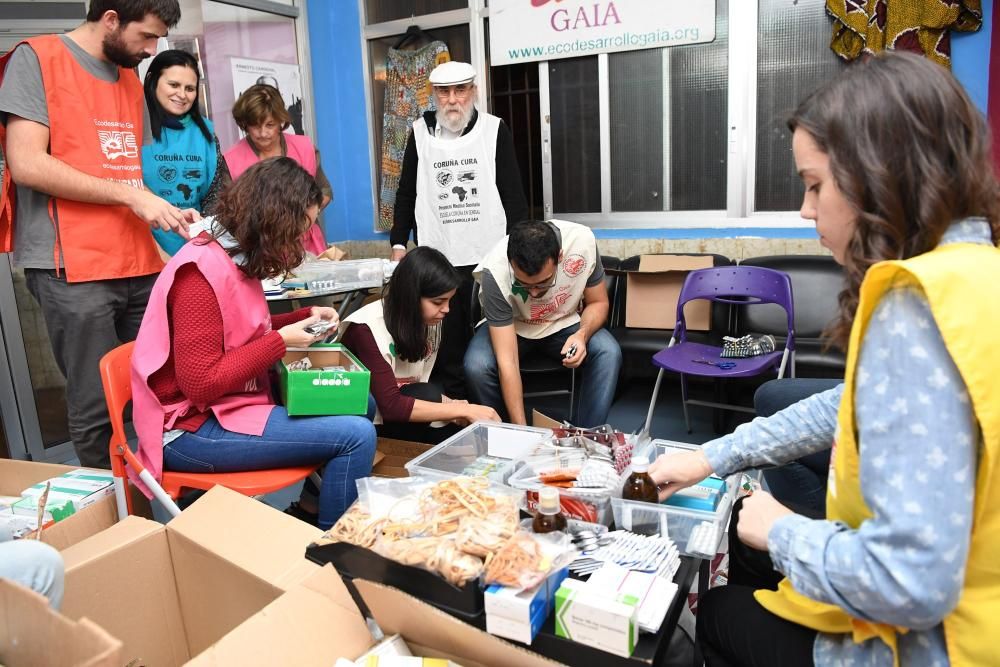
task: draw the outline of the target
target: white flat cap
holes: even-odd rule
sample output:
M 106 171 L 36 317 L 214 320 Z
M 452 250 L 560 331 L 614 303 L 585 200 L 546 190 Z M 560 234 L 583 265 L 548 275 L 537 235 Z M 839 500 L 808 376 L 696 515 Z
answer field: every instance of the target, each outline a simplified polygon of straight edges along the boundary
M 435 67 L 432 71 L 429 77 L 430 83 L 434 86 L 448 86 L 469 83 L 474 81 L 476 74 L 475 70 L 469 63 L 454 61 L 449 61 Z

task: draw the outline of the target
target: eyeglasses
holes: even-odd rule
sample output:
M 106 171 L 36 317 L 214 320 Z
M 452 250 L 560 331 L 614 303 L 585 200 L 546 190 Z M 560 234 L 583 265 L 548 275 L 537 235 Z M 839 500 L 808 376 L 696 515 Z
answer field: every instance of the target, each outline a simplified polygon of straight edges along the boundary
M 515 289 L 520 289 L 530 293 L 538 293 L 539 296 L 550 290 L 556 283 L 556 277 L 555 274 L 548 280 L 542 283 L 526 284 L 523 283 L 516 278 L 512 280 L 512 287 Z
M 435 94 L 438 98 L 445 99 L 449 98 L 453 92 L 457 98 L 462 99 L 468 97 L 474 87 L 470 82 L 465 84 L 461 84 L 449 86 L 435 86 L 433 89 Z

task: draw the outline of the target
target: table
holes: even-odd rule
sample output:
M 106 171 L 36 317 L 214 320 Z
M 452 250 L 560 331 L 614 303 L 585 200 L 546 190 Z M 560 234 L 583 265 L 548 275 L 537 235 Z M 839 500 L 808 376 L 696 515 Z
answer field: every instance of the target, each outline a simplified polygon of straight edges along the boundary
M 337 311 L 338 317 L 342 318 L 354 310 L 351 306 L 356 303 L 360 303 L 376 285 L 362 287 L 352 287 L 348 286 L 319 290 L 309 290 L 307 294 L 296 290 L 289 290 L 280 294 L 265 295 L 266 300 L 270 303 L 285 302 L 290 302 L 294 311 L 301 307 L 300 301 L 319 298 L 344 295 Z

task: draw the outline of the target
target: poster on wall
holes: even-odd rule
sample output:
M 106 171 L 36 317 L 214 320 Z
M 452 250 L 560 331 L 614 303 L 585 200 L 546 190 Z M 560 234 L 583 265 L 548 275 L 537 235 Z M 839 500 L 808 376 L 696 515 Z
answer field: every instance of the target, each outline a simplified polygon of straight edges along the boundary
M 286 131 L 296 134 L 304 134 L 303 127 L 302 91 L 299 65 L 253 59 L 233 57 L 231 61 L 231 66 L 234 95 L 236 99 L 249 87 L 256 84 L 267 84 L 278 88 L 293 123 Z
M 602 53 L 657 48 L 708 42 L 715 40 L 716 0 L 491 0 L 489 21 L 491 64 L 495 66 L 527 62 L 579 57 Z

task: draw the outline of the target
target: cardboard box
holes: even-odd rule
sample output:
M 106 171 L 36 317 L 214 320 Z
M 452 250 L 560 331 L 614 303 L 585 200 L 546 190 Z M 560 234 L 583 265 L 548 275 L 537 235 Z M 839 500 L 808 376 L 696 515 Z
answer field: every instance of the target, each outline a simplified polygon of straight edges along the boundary
M 239 665 L 243 667 L 282 665 L 329 667 L 339 658 L 355 660 L 375 644 L 362 615 L 337 572 L 330 566 L 326 566 L 286 592 L 190 662 L 190 667 Z M 395 589 L 366 581 L 356 581 L 358 592 L 385 635 L 400 634 L 414 655 L 452 660 L 465 667 L 543 667 L 558 664 L 492 636 Z
M 638 601 L 634 596 L 624 595 L 617 599 L 588 590 L 586 583 L 578 580 L 566 579 L 555 595 L 555 629 L 556 635 L 624 657 L 632 656 L 637 640 L 638 628 L 637 617 Z
M 0 580 L 0 659 L 6 667 L 34 667 L 40 665 L 58 665 L 62 667 L 120 667 L 124 664 L 121 658 L 122 644 L 88 619 L 73 621 L 51 609 L 46 598 L 28 589 L 9 581 Z
M 289 348 L 279 365 L 279 377 L 281 396 L 289 415 L 363 415 L 367 413 L 370 381 L 370 373 L 353 354 L 339 343 L 324 345 L 317 345 L 306 348 Z M 288 371 L 287 365 L 307 357 L 311 360 L 312 368 L 304 371 Z M 346 370 L 323 371 L 322 367 L 341 366 Z
M 688 271 L 713 267 L 713 256 L 661 255 L 642 255 L 638 270 L 626 272 L 626 287 L 627 291 L 625 325 L 630 328 L 673 329 L 676 323 L 677 300 Z M 688 330 L 706 331 L 710 328 L 711 301 L 699 300 L 688 304 L 684 311 Z
M 322 531 L 219 485 L 166 525 L 133 516 L 65 551 L 66 578 L 63 613 L 71 618 L 88 617 L 124 643 L 122 665 L 137 660 L 148 667 L 182 665 L 318 569 L 303 557 L 305 546 L 320 536 Z
M 433 445 L 416 442 L 398 440 L 379 437 L 377 441 L 377 448 L 375 462 L 372 473 L 374 476 L 389 477 L 406 477 L 410 475 L 405 467 L 407 462 L 431 449 Z
M 118 520 L 117 508 L 114 496 L 110 495 L 75 513 L 66 519 L 43 528 L 41 540 L 57 549 L 62 550 L 114 525 Z M 65 474 L 78 468 L 71 466 L 7 459 L 0 459 L 0 496 L 20 496 L 22 491 L 42 481 Z M 133 503 L 133 512 L 139 516 L 152 517 L 149 501 L 133 487 L 131 487 Z

